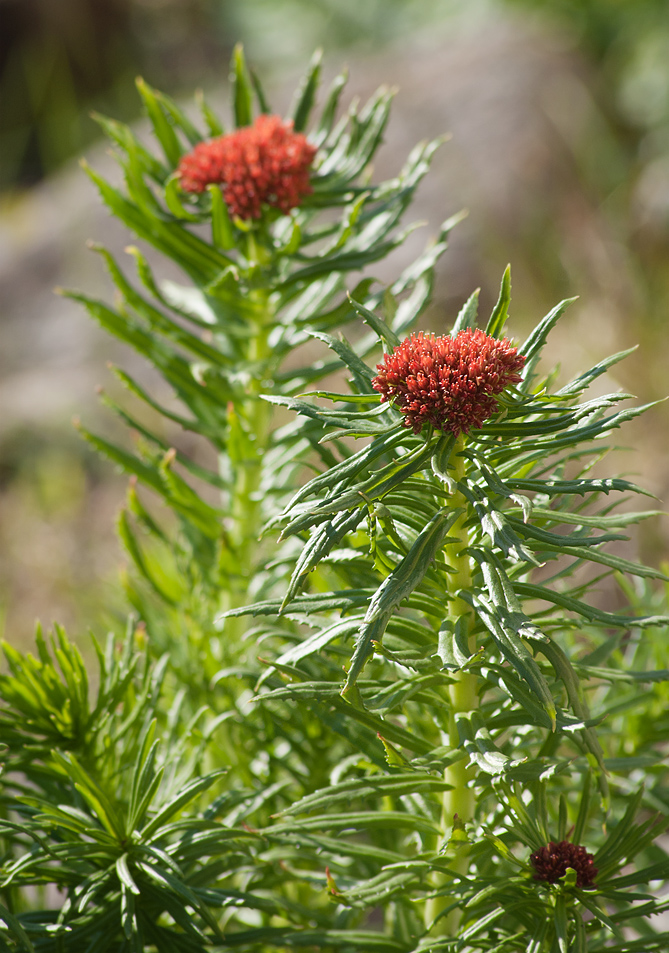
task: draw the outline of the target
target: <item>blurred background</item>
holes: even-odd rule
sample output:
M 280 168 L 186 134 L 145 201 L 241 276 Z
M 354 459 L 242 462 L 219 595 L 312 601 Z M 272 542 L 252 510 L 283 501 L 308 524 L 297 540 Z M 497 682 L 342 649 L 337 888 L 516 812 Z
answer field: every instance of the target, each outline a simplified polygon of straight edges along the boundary
M 669 394 L 669 0 L 335 0 L 0 0 L 0 600 L 3 632 L 14 643 L 32 636 L 35 619 L 60 620 L 74 632 L 114 625 L 122 605 L 114 521 L 126 481 L 91 454 L 70 427 L 75 412 L 94 428 L 111 426 L 96 400 L 95 385 L 108 383 L 107 359 L 133 364 L 71 304 L 53 295 L 55 284 L 110 294 L 99 260 L 84 247 L 90 237 L 120 253 L 129 238 L 106 214 L 76 161 L 83 153 L 103 174 L 114 176 L 113 165 L 89 112 L 93 110 L 141 124 L 135 76 L 180 98 L 200 87 L 226 112 L 227 59 L 239 39 L 281 111 L 286 108 L 295 81 L 316 45 L 325 50 L 326 80 L 346 62 L 351 73 L 350 94 L 366 95 L 383 82 L 398 88 L 395 109 L 376 173 L 392 175 L 417 139 L 450 133 L 419 196 L 414 217 L 426 220 L 423 236 L 433 233 L 442 219 L 466 206 L 470 216 L 456 231 L 442 264 L 429 326 L 442 332 L 472 289 L 481 285 L 484 308 L 494 300 L 504 266 L 511 261 L 513 277 L 512 331 L 518 338 L 561 297 L 581 295 L 554 338 L 552 355 L 570 375 L 613 351 L 639 344 L 637 353 L 616 370 L 615 383 L 647 402 Z M 666 501 L 669 496 L 669 410 L 660 404 L 620 436 L 630 450 L 615 463 Z M 668 524 L 643 527 L 637 543 L 644 559 L 655 564 L 667 558 Z

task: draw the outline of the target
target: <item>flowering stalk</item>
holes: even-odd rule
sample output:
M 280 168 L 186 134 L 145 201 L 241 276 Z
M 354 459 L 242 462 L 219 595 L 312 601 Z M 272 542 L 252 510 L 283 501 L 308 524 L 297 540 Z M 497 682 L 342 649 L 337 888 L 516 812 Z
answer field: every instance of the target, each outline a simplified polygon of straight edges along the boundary
M 541 778 L 564 763 L 540 753 L 562 751 L 565 736 L 593 768 L 604 805 L 609 796 L 602 751 L 569 658 L 562 647 L 563 605 L 586 619 L 615 620 L 581 601 L 581 589 L 555 591 L 532 578 L 533 569 L 558 555 L 571 561 L 557 576 L 562 581 L 585 559 L 622 569 L 620 558 L 602 549 L 611 536 L 592 532 L 613 525 L 608 516 L 583 516 L 578 509 L 582 495 L 629 487 L 629 483 L 591 480 L 586 471 L 574 480 L 565 479 L 563 467 L 578 447 L 626 419 L 630 412 L 606 414 L 619 395 L 577 403 L 578 396 L 608 363 L 580 376 L 553 396 L 534 371 L 546 337 L 568 303 L 554 309 L 518 349 L 501 337 L 509 307 L 508 273 L 485 331 L 475 330 L 476 294 L 462 308 L 449 337 L 414 335 L 401 341 L 382 319 L 360 306 L 357 310 L 374 329 L 387 352 L 373 374 L 342 352 L 342 361 L 356 371 L 359 390 L 349 411 L 347 395 L 318 392 L 313 396 L 341 402 L 337 411 L 324 411 L 314 403 L 285 399 L 280 402 L 350 436 L 372 436 L 372 442 L 302 487 L 283 513 L 283 536 L 311 532 L 285 598 L 251 605 L 240 612 L 269 614 L 280 609 L 316 629 L 299 651 L 292 649 L 278 657 L 277 664 L 316 664 L 316 655 L 340 630 L 357 634 L 343 692 L 351 719 L 367 725 L 385 697 L 402 697 L 402 685 L 415 681 L 434 690 L 433 722 L 407 704 L 401 743 L 415 754 L 407 763 L 388 745 L 393 726 L 387 719 L 378 725 L 391 767 L 441 768 L 447 786 L 438 799 L 439 812 L 423 841 L 428 860 L 416 867 L 429 873 L 423 927 L 436 937 L 474 936 L 477 908 L 500 918 L 505 908 L 474 903 L 486 864 L 480 825 L 503 857 L 509 851 L 496 832 L 510 810 L 524 843 L 537 855 L 551 841 Z M 338 526 L 357 527 L 364 507 L 378 513 L 372 543 L 375 566 L 385 577 L 352 576 L 372 594 L 360 607 L 346 589 L 299 594 L 302 581 L 341 541 Z M 548 904 L 555 913 L 555 927 L 538 917 L 533 928 L 537 951 L 582 934 L 584 922 L 571 894 L 560 893 Z M 398 893 L 410 891 L 411 872 L 400 878 L 395 864 L 387 872 L 353 887 L 342 895 L 351 905 L 377 896 L 382 883 Z M 512 786 L 488 820 L 483 805 L 491 779 L 500 790 L 525 778 L 538 797 L 532 817 Z M 428 760 L 422 753 L 424 740 L 443 721 L 443 694 L 450 700 L 445 752 Z M 529 615 L 524 600 L 542 600 L 558 608 Z M 525 724 L 531 710 L 532 724 L 505 743 L 504 735 L 511 725 Z M 582 527 L 570 537 L 551 530 L 559 522 Z M 579 810 L 575 836 L 582 843 L 587 806 Z M 644 575 L 652 570 L 625 562 L 626 571 Z M 568 871 L 563 890 L 582 889 Z M 338 784 L 322 792 L 323 803 L 337 796 Z M 653 626 L 655 618 L 636 616 L 634 625 Z M 346 561 L 339 557 L 340 577 L 350 579 Z M 360 544 L 348 537 L 354 566 Z M 561 813 L 560 840 L 566 840 L 566 815 Z M 396 666 L 395 682 L 379 659 Z M 568 736 L 556 732 L 567 723 L 575 726 Z M 447 831 L 453 831 L 446 849 L 438 850 Z M 302 674 L 299 698 L 310 687 Z M 331 614 L 339 607 L 345 615 L 338 623 Z M 323 613 L 320 630 L 313 618 Z M 444 606 L 444 586 L 451 595 Z
M 286 215 L 313 191 L 310 182 L 310 169 L 317 150 L 302 134 L 293 132 L 292 121 L 284 124 L 280 117 L 261 113 L 253 124 L 197 145 L 180 160 L 176 173 L 181 190 L 197 195 L 220 185 L 225 207 L 220 206 L 219 214 L 230 220 L 245 222 L 245 269 L 247 273 L 252 314 L 244 357 L 251 372 L 244 383 L 245 397 L 231 411 L 244 431 L 240 452 L 229 455 L 234 472 L 229 508 L 231 521 L 228 535 L 240 573 L 241 582 L 223 603 L 227 609 L 244 604 L 254 565 L 253 550 L 262 525 L 259 495 L 264 457 L 268 446 L 270 418 L 269 407 L 258 400 L 265 380 L 271 379 L 276 367 L 268 341 L 275 317 L 272 293 L 275 282 L 275 251 L 266 218 L 273 208 Z
M 475 799 L 471 784 L 473 773 L 466 758 L 460 758 L 447 766 L 444 772 L 444 779 L 448 787 L 442 794 L 439 853 L 448 858 L 449 869 L 459 874 L 465 874 L 469 863 L 466 840 L 457 835 L 474 819 Z M 448 614 L 446 623 L 453 632 L 458 628 L 464 638 L 468 654 L 473 655 L 475 650 L 470 630 L 472 626 L 471 608 L 460 596 L 460 591 L 470 591 L 472 586 L 472 573 L 468 551 L 469 541 L 466 523 L 469 516 L 466 499 L 457 488 L 452 496 L 452 507 L 461 511 L 449 534 L 451 544 L 445 549 L 450 570 L 445 579 L 448 593 Z M 454 673 L 453 682 L 448 688 L 448 743 L 455 752 L 460 746 L 458 715 L 471 713 L 478 705 L 478 678 L 468 670 Z M 425 912 L 425 925 L 434 935 L 451 936 L 456 933 L 460 917 L 457 909 L 445 915 L 440 915 L 450 904 L 450 898 L 446 893 L 427 900 Z M 452 481 L 457 485 L 465 475 L 466 459 L 463 453 L 466 437 L 459 433 L 452 450 Z M 434 889 L 444 890 L 449 880 L 438 872 L 434 877 Z
M 272 407 L 258 397 L 270 387 L 279 395 L 293 393 L 302 383 L 281 368 L 288 356 L 313 333 L 330 331 L 335 317 L 346 324 L 356 313 L 346 301 L 345 275 L 383 257 L 405 239 L 396 226 L 429 162 L 435 143 L 418 148 L 395 180 L 371 188 L 356 182 L 379 145 L 391 101 L 383 90 L 362 109 L 334 122 L 344 79 L 335 80 L 318 123 L 307 133 L 320 73 L 320 59 L 315 56 L 287 120 L 271 113 L 257 81 L 252 82 L 239 48 L 233 58 L 235 131 L 225 133 L 206 103 L 200 103 L 208 135 L 203 135 L 171 100 L 140 82 L 139 88 L 165 159 L 153 157 L 127 127 L 102 119 L 101 123 L 120 149 L 126 184 L 125 194 L 90 172 L 107 205 L 142 239 L 170 257 L 190 279 L 191 285 L 159 284 L 140 252 L 135 249 L 139 278 L 149 296 L 140 297 L 110 255 L 104 253 L 124 303 L 119 313 L 84 295 L 75 295 L 101 324 L 155 361 L 187 414 L 168 413 L 123 372 L 117 372 L 125 384 L 174 428 L 175 423 L 210 443 L 221 462 L 217 473 L 190 462 L 184 453 L 164 454 L 170 445 L 109 399 L 104 398 L 144 439 L 137 458 L 89 433 L 90 442 L 158 494 L 178 513 L 179 533 L 164 553 L 168 563 L 176 556 L 178 566 L 154 566 L 155 554 L 165 550 L 165 539 L 135 490 L 121 524 L 124 543 L 139 575 L 128 583 L 131 600 L 151 630 L 150 646 L 178 653 L 181 672 L 192 671 L 193 691 L 208 701 L 208 685 L 224 658 L 236 658 L 244 626 L 229 619 L 222 634 L 212 629 L 215 613 L 244 605 L 249 590 L 275 586 L 284 569 L 269 569 L 266 548 L 257 545 L 262 526 L 274 516 L 303 466 L 293 449 L 312 445 L 308 432 L 272 435 Z M 397 285 L 400 293 L 415 291 L 412 308 L 403 321 L 411 323 L 426 303 L 435 256 L 430 250 Z M 211 484 L 221 492 L 220 507 L 204 501 L 192 478 Z M 357 288 L 370 308 L 377 306 L 382 295 L 366 279 Z M 164 615 L 181 606 L 194 627 L 186 640 L 180 635 L 184 614 L 167 622 Z M 306 381 L 317 382 L 330 368 L 305 367 Z M 320 210 L 330 208 L 337 214 L 322 222 Z M 136 533 L 149 532 L 150 548 Z M 203 225 L 211 228 L 211 241 L 205 240 Z
M 371 382 L 384 401 L 391 400 L 404 416 L 403 424 L 419 434 L 425 425 L 456 437 L 450 453 L 453 462 L 450 480 L 454 489 L 451 499 L 452 508 L 460 514 L 450 530 L 447 557 L 449 565 L 446 580 L 448 614 L 444 625 L 454 633 L 458 631 L 470 656 L 474 654 L 471 634 L 472 610 L 459 593 L 472 591 L 472 580 L 467 523 L 471 515 L 466 498 L 459 488 L 466 474 L 466 432 L 481 426 L 498 408 L 496 397 L 511 383 L 518 383 L 524 360 L 506 338 L 500 342 L 481 331 L 467 328 L 460 331 L 453 337 L 415 334 L 397 346 L 377 368 L 379 375 Z M 445 769 L 447 788 L 443 795 L 441 818 L 442 838 L 452 829 L 450 870 L 465 874 L 469 863 L 466 850 L 455 834 L 455 830 L 473 821 L 475 800 L 471 783 L 473 775 L 465 759 L 457 759 Z M 469 671 L 458 671 L 449 690 L 449 718 L 448 739 L 453 750 L 460 748 L 459 720 L 476 709 L 478 702 L 478 678 Z M 458 912 L 438 918 L 448 904 L 448 897 L 438 896 L 426 904 L 426 927 L 434 924 L 437 934 L 452 935 L 460 922 Z M 444 877 L 436 875 L 435 887 L 443 885 Z

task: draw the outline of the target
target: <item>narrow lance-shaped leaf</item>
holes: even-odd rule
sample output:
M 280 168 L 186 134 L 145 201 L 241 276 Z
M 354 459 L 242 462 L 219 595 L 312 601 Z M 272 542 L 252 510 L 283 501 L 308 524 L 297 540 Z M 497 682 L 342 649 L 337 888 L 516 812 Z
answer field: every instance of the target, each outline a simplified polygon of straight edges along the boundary
M 522 373 L 523 381 L 519 386 L 520 390 L 527 391 L 530 387 L 534 372 L 549 333 L 557 323 L 567 307 L 578 299 L 572 298 L 561 302 L 547 314 L 531 333 L 525 341 L 519 348 L 519 353 L 525 356 L 526 360 Z
M 304 581 L 307 574 L 314 569 L 323 558 L 349 533 L 355 531 L 364 516 L 364 511 L 360 509 L 350 513 L 346 512 L 338 514 L 335 518 L 317 529 L 305 546 L 294 568 L 286 594 L 282 602 L 280 611 L 283 612 L 294 597 Z
M 487 334 L 493 337 L 499 337 L 503 331 L 508 315 L 511 288 L 510 267 L 509 264 L 504 272 L 498 300 L 492 312 L 485 330 Z
M 291 109 L 290 115 L 293 120 L 294 130 L 298 132 L 303 132 L 308 122 L 314 102 L 320 79 L 322 56 L 322 50 L 318 49 L 314 54 L 304 77 L 297 90 L 294 103 Z
M 360 483 L 343 493 L 336 490 L 326 500 L 309 508 L 303 516 L 297 515 L 284 529 L 283 536 L 287 536 L 308 528 L 315 523 L 322 522 L 325 517 L 344 510 L 349 510 L 381 499 L 392 490 L 400 486 L 412 475 L 422 469 L 432 454 L 432 446 L 428 445 L 420 445 L 389 464 Z
M 249 72 L 251 81 L 256 97 L 258 103 L 259 111 L 264 114 L 270 114 L 272 111 L 270 104 L 265 95 L 264 89 L 258 76 L 254 70 L 250 67 Z
M 399 345 L 400 340 L 393 330 L 379 317 L 349 296 L 349 299 L 353 308 L 360 317 L 364 320 L 389 348 L 394 348 Z
M 446 535 L 461 514 L 461 508 L 443 508 L 432 519 L 419 535 L 409 551 L 392 573 L 386 578 L 372 598 L 361 628 L 342 693 L 344 697 L 351 691 L 370 654 L 372 641 L 381 641 L 391 615 L 408 596 L 420 585 L 444 542 Z
M 348 78 L 347 71 L 344 71 L 335 78 L 332 83 L 324 106 L 322 110 L 317 131 L 316 141 L 320 144 L 329 134 L 333 126 L 341 94 L 347 82 Z
M 405 433 L 396 429 L 391 433 L 376 438 L 364 448 L 314 478 L 303 486 L 294 496 L 284 510 L 283 516 L 289 518 L 292 509 L 307 497 L 315 495 L 323 490 L 331 490 L 336 484 L 355 477 L 367 470 L 370 464 L 384 454 L 392 451 L 405 437 Z
M 354 798 L 375 798 L 383 796 L 399 797 L 404 794 L 430 790 L 447 790 L 451 786 L 441 778 L 427 774 L 420 774 L 414 771 L 407 773 L 395 773 L 387 775 L 375 774 L 363 778 L 346 781 L 317 791 L 300 799 L 281 812 L 280 817 L 327 809 L 342 801 L 349 803 Z
M 196 222 L 201 221 L 201 216 L 194 213 L 184 205 L 183 198 L 183 194 L 179 186 L 179 180 L 176 175 L 172 175 L 168 179 L 165 185 L 164 195 L 166 204 L 170 212 L 177 218 L 185 221 Z
M 235 234 L 226 203 L 223 198 L 220 186 L 216 184 L 211 184 L 206 188 L 211 197 L 212 235 L 213 244 L 227 252 L 235 247 Z
M 251 125 L 253 120 L 252 103 L 252 86 L 246 63 L 242 45 L 237 43 L 233 52 L 230 77 L 233 93 L 235 124 L 237 128 Z
M 223 125 L 218 116 L 213 112 L 206 99 L 202 90 L 197 90 L 195 94 L 195 98 L 206 125 L 210 137 L 218 137 L 224 133 Z
M 153 127 L 154 132 L 171 167 L 175 167 L 179 162 L 183 151 L 170 120 L 167 115 L 163 105 L 159 100 L 155 92 L 146 84 L 142 78 L 137 79 L 137 88 L 142 98 Z
M 557 644 L 550 640 L 540 645 L 540 650 L 552 664 L 557 675 L 565 686 L 571 707 L 577 717 L 586 723 L 590 718 L 590 713 L 577 676 L 567 657 Z M 609 793 L 603 752 L 595 730 L 590 727 L 584 727 L 582 732 L 586 746 L 593 757 L 597 766 L 597 777 L 604 803 L 604 810 L 608 811 L 609 799 Z
M 462 307 L 451 330 L 451 336 L 455 337 L 460 331 L 469 328 L 475 328 L 477 319 L 480 289 L 476 289 Z

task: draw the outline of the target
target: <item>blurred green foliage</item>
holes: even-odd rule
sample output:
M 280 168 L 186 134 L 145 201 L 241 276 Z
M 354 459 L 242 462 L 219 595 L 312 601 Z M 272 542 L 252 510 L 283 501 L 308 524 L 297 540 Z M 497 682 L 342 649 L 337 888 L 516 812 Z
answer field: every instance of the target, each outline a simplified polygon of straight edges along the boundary
M 604 214 L 613 218 L 617 234 L 622 238 L 636 268 L 645 328 L 651 320 L 664 318 L 669 290 L 665 264 L 669 243 L 669 11 L 666 0 L 530 0 L 501 0 L 501 5 L 532 13 L 544 26 L 564 32 L 584 62 L 587 71 L 587 84 L 603 122 L 596 128 L 588 128 L 577 160 L 586 174 L 588 186 L 601 201 Z M 652 338 L 646 342 L 652 348 Z
M 0 149 L 3 155 L 0 190 L 28 185 L 57 168 L 64 161 L 81 151 L 99 133 L 89 114 L 92 109 L 108 111 L 127 119 L 137 118 L 138 110 L 132 82 L 137 74 L 144 72 L 173 90 L 207 81 L 227 56 L 226 6 L 214 0 L 57 0 L 4 0 L 2 7 L 2 31 L 0 35 Z

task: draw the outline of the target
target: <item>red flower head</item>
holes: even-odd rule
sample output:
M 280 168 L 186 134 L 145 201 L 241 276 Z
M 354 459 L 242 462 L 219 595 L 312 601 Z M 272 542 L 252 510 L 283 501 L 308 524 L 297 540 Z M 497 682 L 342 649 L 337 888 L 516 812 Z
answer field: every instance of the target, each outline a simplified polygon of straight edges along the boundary
M 188 192 L 201 193 L 211 183 L 222 184 L 224 199 L 231 214 L 243 219 L 260 218 L 263 203 L 279 209 L 285 214 L 298 205 L 303 196 L 311 193 L 312 189 L 309 180 L 309 169 L 317 149 L 308 142 L 304 135 L 293 132 L 291 122 L 283 123 L 279 116 L 261 114 L 251 126 L 243 127 L 232 133 L 198 145 L 181 159 L 177 170 L 182 188 Z
M 532 864 L 536 872 L 533 879 L 555 884 L 566 872 L 568 867 L 574 869 L 577 875 L 576 883 L 579 888 L 589 888 L 594 887 L 594 880 L 598 872 L 594 865 L 592 854 L 588 853 L 584 847 L 565 840 L 557 843 L 552 842 L 533 853 L 530 858 Z
M 453 337 L 414 333 L 395 348 L 377 367 L 379 374 L 372 381 L 373 387 L 382 394 L 382 401 L 392 401 L 405 417 L 404 425 L 419 433 L 426 422 L 438 430 L 458 435 L 480 427 L 497 409 L 498 404 L 494 396 L 501 393 L 507 385 L 521 381 L 518 371 L 523 367 L 525 360 L 507 339 L 498 340 L 481 331 L 467 328 Z

